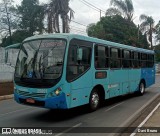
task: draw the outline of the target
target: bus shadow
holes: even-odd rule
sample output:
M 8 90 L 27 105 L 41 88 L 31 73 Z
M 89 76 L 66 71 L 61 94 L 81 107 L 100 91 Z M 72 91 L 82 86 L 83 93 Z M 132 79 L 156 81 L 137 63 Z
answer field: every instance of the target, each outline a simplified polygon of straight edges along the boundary
M 40 114 L 35 117 L 34 119 L 45 122 L 59 122 L 72 119 L 80 116 L 90 114 L 91 112 L 89 110 L 88 105 L 83 105 L 85 106 L 81 106 L 67 110 L 47 110 L 47 111 Z M 103 105 L 100 107 L 102 108 L 114 105 L 117 103 L 119 103 L 138 96 L 136 95 L 138 94 L 132 93 L 134 94 L 128 94 L 123 96 L 119 96 L 106 100 L 105 101 Z M 95 112 L 97 112 L 101 109 L 99 109 Z

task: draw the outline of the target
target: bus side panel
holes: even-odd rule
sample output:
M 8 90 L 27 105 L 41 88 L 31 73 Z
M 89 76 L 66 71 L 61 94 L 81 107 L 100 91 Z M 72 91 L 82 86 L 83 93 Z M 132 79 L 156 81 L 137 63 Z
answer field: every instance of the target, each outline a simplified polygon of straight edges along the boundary
M 113 71 L 111 68 L 110 72 L 109 83 L 110 89 L 109 94 L 110 92 L 110 98 L 113 97 L 120 95 L 121 95 L 125 94 L 129 92 L 129 79 L 128 81 L 129 76 L 128 73 L 129 75 L 128 71 L 129 73 L 128 69 L 124 69 L 116 70 L 113 69 Z
M 141 71 L 141 79 L 144 79 L 146 83 L 146 87 L 148 87 L 154 84 L 155 82 L 155 69 L 153 68 L 142 68 Z
M 80 77 L 74 81 L 70 83 L 71 93 L 71 99 L 70 108 L 86 104 L 90 101 L 89 100 L 90 93 L 92 89 L 93 84 L 93 80 L 91 75 L 93 75 L 92 69 L 89 70 Z
M 134 92 L 137 91 L 138 87 L 139 87 L 139 83 L 141 79 L 141 69 L 130 69 L 129 72 L 129 78 L 130 86 L 129 84 L 130 92 Z
M 95 87 L 97 85 L 102 85 L 104 89 L 105 93 L 105 99 L 109 99 L 110 98 L 109 95 L 109 84 L 108 84 L 110 76 L 109 78 L 109 70 L 104 71 L 106 70 L 96 70 L 95 72 L 94 70 L 93 79 L 94 79 L 93 82 L 93 87 Z M 96 73 L 98 73 L 99 72 L 106 72 L 106 77 L 104 78 L 95 78 Z

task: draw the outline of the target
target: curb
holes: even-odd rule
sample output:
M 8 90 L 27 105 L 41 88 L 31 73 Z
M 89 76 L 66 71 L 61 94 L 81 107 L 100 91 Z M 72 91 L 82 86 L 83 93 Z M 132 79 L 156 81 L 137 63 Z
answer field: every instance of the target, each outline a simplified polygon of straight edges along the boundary
M 10 95 L 8 95 L 0 96 L 0 101 L 3 100 L 12 99 L 14 95 L 12 94 Z
M 150 105 L 154 100 L 160 96 L 160 93 L 157 94 L 144 105 L 137 111 L 132 115 L 129 117 L 131 118 L 128 118 L 123 124 L 122 123 L 120 127 L 125 127 L 129 126 L 132 122 L 140 116 L 146 107 Z

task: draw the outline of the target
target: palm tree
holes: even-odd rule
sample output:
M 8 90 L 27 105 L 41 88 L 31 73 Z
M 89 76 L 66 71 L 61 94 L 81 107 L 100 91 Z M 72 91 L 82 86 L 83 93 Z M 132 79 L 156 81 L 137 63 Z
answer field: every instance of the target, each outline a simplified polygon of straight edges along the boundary
M 155 22 L 153 18 L 151 17 L 153 16 L 148 16 L 144 14 L 143 14 L 141 15 L 140 16 L 140 20 L 142 23 L 140 25 L 140 30 L 146 34 L 147 36 L 148 34 L 148 39 L 151 45 L 151 49 L 153 49 L 153 41 L 152 40 L 153 38 L 152 37 L 154 32 L 155 34 L 156 30 L 154 26 L 154 22 Z
M 160 43 L 160 20 L 156 26 L 155 25 L 156 31 L 156 37 L 155 37 L 157 41 L 159 41 Z
M 60 24 L 59 18 L 61 18 L 62 22 L 62 32 L 64 33 L 68 33 L 69 31 L 69 24 L 71 20 L 74 16 L 74 12 L 69 6 L 69 1 L 71 0 L 51 0 L 51 1 L 47 6 L 47 10 L 46 10 L 48 22 L 48 32 L 50 33 L 57 32 L 55 33 L 60 33 L 60 27 L 59 22 Z
M 132 0 L 122 0 L 124 1 L 120 0 L 111 0 L 110 3 L 111 6 L 114 6 L 110 8 L 106 11 L 106 16 L 108 16 L 117 15 L 117 14 L 122 16 L 124 18 L 131 22 L 133 19 L 134 9 L 133 5 Z

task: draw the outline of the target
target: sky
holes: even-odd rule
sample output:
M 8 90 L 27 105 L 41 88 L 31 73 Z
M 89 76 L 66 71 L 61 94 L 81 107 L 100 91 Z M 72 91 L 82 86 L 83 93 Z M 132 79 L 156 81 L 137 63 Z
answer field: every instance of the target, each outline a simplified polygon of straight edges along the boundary
M 70 0 L 70 6 L 74 11 L 74 19 L 75 21 L 85 25 L 87 25 L 91 23 L 96 23 L 100 18 L 100 12 L 97 11 L 87 6 L 79 0 Z M 158 0 L 132 0 L 134 7 L 135 12 L 134 17 L 134 21 L 136 24 L 140 24 L 139 17 L 141 14 L 145 14 L 153 17 L 155 21 L 155 24 L 157 24 L 160 19 L 159 12 L 160 14 L 160 1 Z M 85 0 L 88 2 L 105 11 L 110 7 L 110 0 Z M 76 32 L 76 30 L 80 32 L 86 31 L 85 30 L 85 26 L 79 25 L 75 23 L 71 23 L 71 28 L 75 29 Z M 21 4 L 19 3 L 23 0 L 14 0 L 16 4 Z M 45 3 L 50 0 L 40 0 L 41 3 Z M 104 16 L 104 14 L 102 11 L 102 16 Z
M 93 9 L 87 6 L 83 3 L 81 1 L 83 0 L 70 0 L 70 6 L 74 11 L 74 18 L 73 20 L 80 23 L 85 25 L 85 26 L 77 24 L 73 22 L 70 24 L 72 32 L 75 33 L 85 34 L 86 32 L 86 26 L 91 23 L 95 23 L 99 21 L 100 17 L 100 12 Z M 149 16 L 152 16 L 155 21 L 155 24 L 157 24 L 160 19 L 159 12 L 160 14 L 160 1 L 158 0 L 132 0 L 134 7 L 135 12 L 134 13 L 134 21 L 136 25 L 140 24 L 139 17 L 141 14 L 145 14 Z M 94 5 L 104 11 L 106 11 L 110 6 L 110 0 L 85 0 L 88 2 Z M 19 3 L 23 0 L 15 0 L 13 1 L 17 4 L 21 4 Z M 50 0 L 40 0 L 41 3 L 48 3 L 46 2 Z M 103 17 L 105 13 L 102 12 L 102 15 Z

